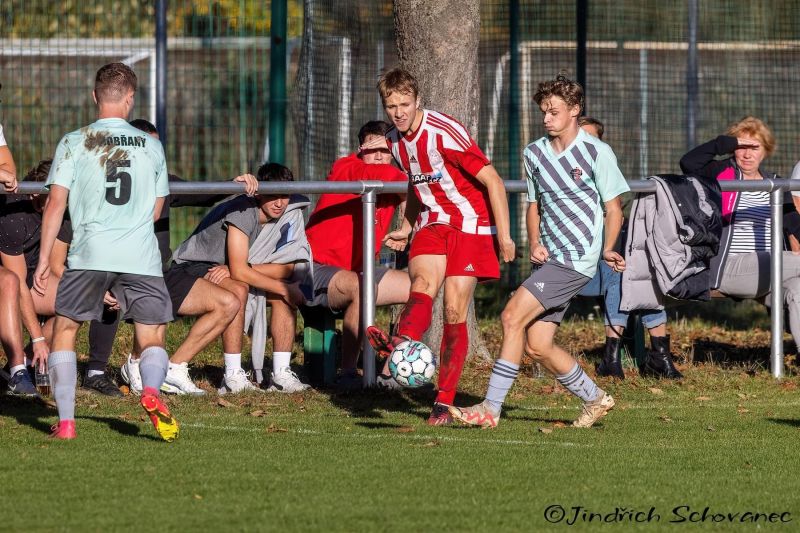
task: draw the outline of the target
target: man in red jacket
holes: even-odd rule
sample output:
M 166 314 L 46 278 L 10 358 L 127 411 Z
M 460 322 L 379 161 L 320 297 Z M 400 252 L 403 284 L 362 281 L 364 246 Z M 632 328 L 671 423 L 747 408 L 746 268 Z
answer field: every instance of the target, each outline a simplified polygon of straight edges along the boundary
M 360 288 L 363 257 L 362 204 L 359 194 L 322 194 L 305 228 L 314 259 L 314 284 L 313 305 L 327 305 L 331 310 L 343 311 L 342 370 L 339 384 L 356 387 L 361 381 L 356 369 L 360 348 Z M 371 180 L 407 182 L 407 176 L 391 164 L 392 156 L 387 148 L 362 150 L 334 162 L 327 181 L 350 181 Z M 377 306 L 406 303 L 410 288 L 409 275 L 403 271 L 375 267 L 376 301 Z M 396 208 L 405 206 L 402 195 L 380 194 L 376 203 L 375 250 L 377 255 L 384 236 L 389 231 Z M 359 146 L 377 138 L 383 139 L 391 126 L 382 121 L 370 121 L 358 133 Z M 397 388 L 385 365 L 378 379 L 378 386 Z

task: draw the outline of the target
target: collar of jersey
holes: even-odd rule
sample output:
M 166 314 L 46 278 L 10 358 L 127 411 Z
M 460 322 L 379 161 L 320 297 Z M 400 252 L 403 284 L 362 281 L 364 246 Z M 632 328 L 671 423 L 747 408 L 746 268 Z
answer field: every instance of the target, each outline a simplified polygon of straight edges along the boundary
M 579 128 L 578 134 L 576 136 L 570 144 L 563 149 L 560 153 L 556 154 L 552 147 L 552 144 L 548 136 L 544 136 L 545 143 L 544 143 L 546 151 L 548 156 L 553 157 L 559 157 L 563 155 L 569 151 L 582 137 L 589 134 L 585 132 L 582 128 Z

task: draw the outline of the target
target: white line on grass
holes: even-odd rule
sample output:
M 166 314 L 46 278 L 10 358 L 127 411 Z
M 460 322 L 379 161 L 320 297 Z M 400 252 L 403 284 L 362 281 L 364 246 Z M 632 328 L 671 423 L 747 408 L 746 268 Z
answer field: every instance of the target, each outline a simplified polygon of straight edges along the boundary
M 628 404 L 623 406 L 618 403 L 615 411 L 622 411 L 631 409 L 654 410 L 677 409 L 695 409 L 699 407 L 707 408 L 724 409 L 735 408 L 746 402 L 753 402 L 746 404 L 750 407 L 760 407 L 779 408 L 800 407 L 800 402 L 773 403 L 765 401 L 764 405 L 759 405 L 758 399 L 744 399 L 728 404 L 714 404 L 698 401 L 694 405 L 689 404 L 677 405 L 672 404 L 668 405 L 650 404 Z M 533 406 L 529 407 L 512 405 L 510 410 L 533 411 L 566 410 L 578 410 L 581 406 Z
M 412 435 L 390 434 L 385 433 L 367 434 L 359 432 L 351 433 L 338 433 L 326 432 L 301 428 L 294 430 L 287 430 L 287 432 L 299 435 L 307 435 L 354 438 L 359 439 L 394 439 L 417 440 L 469 443 L 481 443 L 505 445 L 536 446 L 554 446 L 591 448 L 592 444 L 561 441 L 534 441 L 503 439 L 484 439 L 480 438 L 472 439 L 447 436 L 425 435 Z M 200 423 L 183 423 L 183 427 L 224 431 L 259 433 L 267 432 L 267 428 L 255 428 L 236 426 L 219 426 Z

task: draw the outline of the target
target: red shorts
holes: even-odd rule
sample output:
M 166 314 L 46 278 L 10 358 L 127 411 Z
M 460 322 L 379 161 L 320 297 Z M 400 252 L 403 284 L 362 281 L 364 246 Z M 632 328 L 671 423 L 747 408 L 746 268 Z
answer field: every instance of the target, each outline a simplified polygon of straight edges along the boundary
M 481 281 L 499 279 L 500 273 L 498 257 L 499 251 L 496 239 L 491 235 L 468 234 L 445 224 L 434 224 L 423 227 L 415 234 L 412 240 L 409 255 L 409 259 L 422 255 L 447 255 L 445 277 L 461 276 L 476 277 Z

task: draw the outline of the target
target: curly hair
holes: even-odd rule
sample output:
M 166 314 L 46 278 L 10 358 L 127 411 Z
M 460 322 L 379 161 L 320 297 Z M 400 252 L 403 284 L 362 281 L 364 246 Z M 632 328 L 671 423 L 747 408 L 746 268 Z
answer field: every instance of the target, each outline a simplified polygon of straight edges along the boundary
M 541 105 L 545 101 L 554 96 L 561 98 L 569 107 L 579 106 L 581 110 L 584 108 L 584 94 L 583 87 L 578 83 L 569 79 L 561 73 L 555 79 L 546 81 L 539 83 L 537 90 L 533 98 L 537 105 Z
M 24 181 L 33 182 L 46 182 L 52 163 L 52 159 L 42 159 L 36 166 L 32 167 L 24 177 Z
M 769 127 L 761 119 L 751 116 L 747 116 L 732 124 L 727 130 L 727 134 L 734 137 L 745 135 L 758 139 L 765 151 L 767 157 L 771 156 L 777 147 L 775 138 Z

